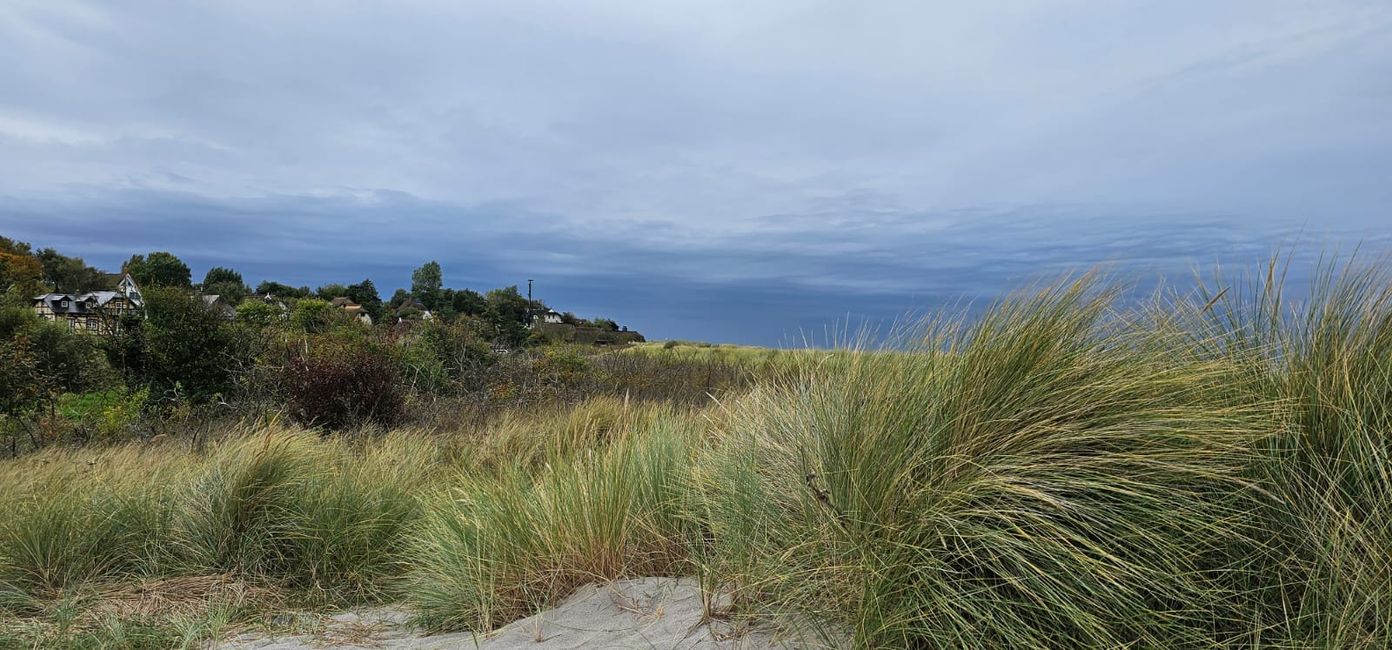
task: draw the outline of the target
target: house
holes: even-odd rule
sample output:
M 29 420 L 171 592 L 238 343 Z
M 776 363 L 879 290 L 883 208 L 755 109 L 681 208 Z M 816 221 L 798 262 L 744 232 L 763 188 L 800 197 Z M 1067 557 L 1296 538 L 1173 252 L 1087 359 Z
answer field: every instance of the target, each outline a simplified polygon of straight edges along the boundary
M 36 296 L 33 301 L 33 307 L 37 317 L 54 322 L 64 322 L 72 330 L 103 332 L 114 331 L 122 316 L 143 306 L 143 300 L 139 290 L 132 278 L 127 274 L 117 283 L 115 291 L 95 291 L 78 294 L 52 293 Z
M 346 297 L 337 297 L 331 300 L 332 305 L 342 309 L 362 323 L 369 325 L 373 323 L 371 316 L 366 312 L 365 308 Z
M 219 295 L 215 294 L 205 294 L 200 296 L 204 304 L 208 309 L 212 310 L 225 319 L 230 320 L 234 319 L 236 315 L 235 307 L 230 304 Z
M 534 316 L 534 320 L 546 323 L 554 324 L 558 324 L 563 322 L 562 314 L 552 309 L 549 308 L 543 312 L 539 313 Z
M 397 323 L 412 320 L 433 321 L 435 316 L 424 304 L 414 297 L 410 297 L 395 308 L 396 318 Z

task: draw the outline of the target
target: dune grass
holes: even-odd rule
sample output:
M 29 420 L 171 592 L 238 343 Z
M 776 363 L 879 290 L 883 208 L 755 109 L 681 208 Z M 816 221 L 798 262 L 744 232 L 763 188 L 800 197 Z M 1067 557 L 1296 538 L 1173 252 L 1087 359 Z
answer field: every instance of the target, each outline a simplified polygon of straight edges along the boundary
M 0 646 L 81 645 L 106 638 L 159 640 L 203 638 L 266 607 L 405 601 L 434 629 L 490 629 L 554 603 L 583 582 L 644 575 L 699 575 L 710 590 L 732 594 L 731 616 L 814 621 L 861 647 L 1390 647 L 1392 635 L 1392 283 L 1383 264 L 1329 264 L 1303 301 L 1284 295 L 1279 264 L 1252 282 L 1220 278 L 1198 292 L 1138 306 L 1118 303 L 1119 289 L 1092 276 L 1016 294 L 974 318 L 933 320 L 894 350 L 773 353 L 656 345 L 620 354 L 722 355 L 760 367 L 758 384 L 704 407 L 599 396 L 574 405 L 513 411 L 454 431 L 330 437 L 271 424 L 232 432 L 200 452 L 175 443 L 49 450 L 3 464 L 0 478 Z M 209 605 L 152 617 L 66 615 L 132 585 L 196 579 L 246 588 L 206 590 Z
M 636 576 L 684 574 L 686 523 L 682 512 L 688 472 L 695 456 L 683 422 L 661 417 L 600 450 L 557 457 L 536 475 L 517 466 L 492 477 L 463 472 L 430 505 L 411 554 L 410 599 L 428 626 L 439 629 L 467 628 L 485 630 L 533 613 L 557 601 L 584 583 Z
M 1244 485 L 1230 479 L 1244 466 L 1246 449 L 1263 433 L 1265 407 L 1215 391 L 1232 371 L 1226 363 L 1193 361 L 1173 354 L 1173 342 L 1129 329 L 1108 314 L 1112 296 L 1085 281 L 1006 301 L 970 326 L 952 322 L 933 324 L 908 354 L 856 356 L 849 366 L 812 366 L 787 385 L 760 391 L 740 403 L 704 480 L 716 546 L 751 603 L 809 608 L 852 629 L 859 644 L 890 647 L 1162 646 L 1200 644 L 1222 626 L 1233 599 L 1207 561 L 1210 550 L 1240 541 Z
M 1254 554 L 1247 585 L 1255 620 L 1250 633 L 1251 643 L 1293 647 L 1392 647 L 1392 461 L 1392 281 L 1387 260 L 1331 260 L 1312 279 L 1310 297 L 1294 301 L 1284 290 L 1285 269 L 1275 261 L 1257 278 L 1219 279 L 1175 312 L 1187 315 L 1184 329 L 1209 344 L 1196 346 L 1205 354 L 1246 369 L 1240 386 L 1281 405 L 1268 434 L 1256 444 L 1248 474 L 1266 496 L 1258 504 L 1252 534 L 1263 542 L 1267 552 Z

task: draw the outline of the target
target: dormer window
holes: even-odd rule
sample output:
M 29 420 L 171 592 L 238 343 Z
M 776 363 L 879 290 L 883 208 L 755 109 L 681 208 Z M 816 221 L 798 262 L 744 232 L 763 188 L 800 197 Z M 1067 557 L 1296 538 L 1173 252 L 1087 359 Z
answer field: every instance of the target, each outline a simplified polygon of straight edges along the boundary
M 59 307 L 65 309 L 69 308 L 70 301 L 66 298 L 59 301 Z

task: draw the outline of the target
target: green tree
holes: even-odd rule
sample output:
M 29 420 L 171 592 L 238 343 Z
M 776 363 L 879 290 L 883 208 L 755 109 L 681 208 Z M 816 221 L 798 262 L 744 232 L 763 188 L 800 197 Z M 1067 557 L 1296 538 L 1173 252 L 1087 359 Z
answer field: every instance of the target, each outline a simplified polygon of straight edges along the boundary
M 43 277 L 43 267 L 39 259 L 32 254 L 29 244 L 13 240 L 0 236 L 0 301 L 15 306 L 28 306 L 31 299 L 41 291 L 41 281 Z
M 240 366 L 233 353 L 234 349 L 229 323 L 213 310 L 208 309 L 200 297 L 186 290 L 156 286 L 145 291 L 145 341 L 148 354 L 148 378 L 157 391 L 170 392 L 177 387 L 184 395 L 203 400 L 227 392 L 231 387 L 234 371 Z
M 232 269 L 224 267 L 212 267 L 207 272 L 203 280 L 203 285 L 209 285 L 225 283 L 231 283 L 244 284 L 243 276 L 238 272 Z
M 510 346 L 520 346 L 526 341 L 528 332 L 526 326 L 529 302 L 518 290 L 516 285 L 492 290 L 485 295 L 486 305 L 485 318 L 493 328 L 496 340 Z
M 38 327 L 40 322 L 29 309 L 21 307 L 0 308 L 0 416 L 15 418 L 25 415 L 40 402 L 41 386 L 38 380 L 38 362 L 34 354 L 29 332 Z
M 213 267 L 206 273 L 203 281 L 200 286 L 203 293 L 221 296 L 228 305 L 238 305 L 250 295 L 250 288 L 246 286 L 240 273 L 226 267 Z
M 37 254 L 43 268 L 44 280 L 53 291 L 64 293 L 79 293 L 96 290 L 110 289 L 104 273 L 97 269 L 89 266 L 80 258 L 64 256 L 51 247 L 40 250 Z
M 348 287 L 339 283 L 332 283 L 321 286 L 317 289 L 315 293 L 318 298 L 330 301 L 335 298 L 340 297 L 348 297 Z
M 110 367 L 99 353 L 95 337 L 70 331 L 66 326 L 41 320 L 13 309 L 5 309 L 0 315 L 0 328 L 6 336 L 0 342 L 0 395 L 0 414 L 17 417 L 39 408 L 52 412 L 59 396 L 66 392 L 79 392 L 103 386 L 113 379 Z
M 412 287 L 411 292 L 428 310 L 437 311 L 441 308 L 442 269 L 438 262 L 432 261 L 421 266 L 412 273 Z
M 288 299 L 308 298 L 313 296 L 313 292 L 307 287 L 295 287 L 277 282 L 271 281 L 263 281 L 255 288 L 255 294 L 263 297 L 268 295 L 275 298 Z
M 468 316 L 481 316 L 486 312 L 488 305 L 484 295 L 470 289 L 464 289 L 453 292 L 451 299 L 452 306 L 455 313 Z
M 125 312 L 101 338 L 101 345 L 111 366 L 121 373 L 127 383 L 132 386 L 149 382 L 149 362 L 145 336 L 145 319 L 142 310 Z
M 188 265 L 171 253 L 157 250 L 146 255 L 133 255 L 123 266 L 123 272 L 128 273 L 142 287 L 168 286 L 173 287 L 191 287 L 191 273 Z
M 374 323 L 382 322 L 384 314 L 383 303 L 371 279 L 364 279 L 362 282 L 348 286 L 345 295 L 356 303 L 362 306 L 367 313 L 372 317 Z
M 594 326 L 603 330 L 614 332 L 619 331 L 619 325 L 613 320 L 605 318 L 596 318 L 592 321 Z

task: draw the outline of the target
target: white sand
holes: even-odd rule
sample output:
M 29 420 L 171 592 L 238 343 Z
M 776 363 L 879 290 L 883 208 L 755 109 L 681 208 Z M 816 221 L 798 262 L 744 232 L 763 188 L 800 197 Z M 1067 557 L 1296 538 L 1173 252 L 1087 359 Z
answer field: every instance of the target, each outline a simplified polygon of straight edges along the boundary
M 312 648 L 348 648 L 363 647 L 418 650 L 456 648 L 559 650 L 587 648 L 649 648 L 681 650 L 709 649 L 816 648 L 834 647 L 807 633 L 792 634 L 763 627 L 741 628 L 723 620 L 704 620 L 701 590 L 692 578 L 640 578 L 603 585 L 592 584 L 584 586 L 557 607 L 513 623 L 483 637 L 469 632 L 426 636 L 408 626 L 409 615 L 399 609 L 383 608 L 334 616 L 321 634 L 273 637 L 262 633 L 243 634 L 213 647 L 226 650 L 300 650 Z

